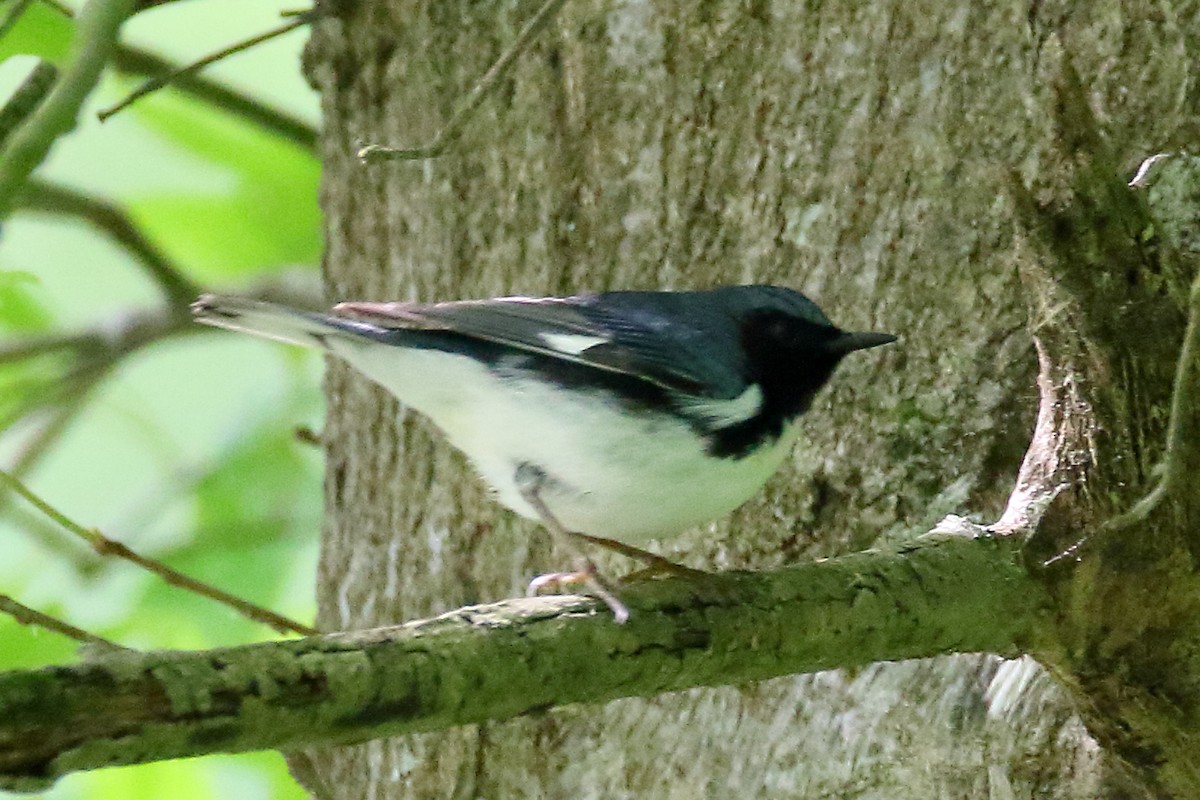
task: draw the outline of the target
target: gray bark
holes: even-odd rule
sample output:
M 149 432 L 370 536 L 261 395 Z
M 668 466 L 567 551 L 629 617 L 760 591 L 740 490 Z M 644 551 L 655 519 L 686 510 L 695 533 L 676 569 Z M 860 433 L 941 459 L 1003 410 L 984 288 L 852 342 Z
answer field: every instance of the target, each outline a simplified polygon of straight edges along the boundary
M 907 538 L 952 511 L 986 522 L 1001 517 L 1033 428 L 1038 398 L 1030 319 L 1040 324 L 1056 295 L 1017 275 L 1045 256 L 1019 235 L 1029 223 L 1010 200 L 1011 170 L 1033 187 L 1029 207 L 1066 195 L 1075 154 L 1064 150 L 1056 86 L 1068 54 L 1113 151 L 1107 164 L 1131 169 L 1144 155 L 1185 142 L 1198 131 L 1195 65 L 1200 19 L 1195 2 L 969 3 L 571 2 L 477 114 L 454 149 L 436 161 L 364 167 L 352 155 L 363 142 L 415 146 L 428 142 L 538 4 L 380 1 L 353 4 L 315 29 L 306 69 L 323 96 L 327 283 L 331 299 L 442 299 L 624 288 L 681 288 L 760 280 L 802 288 L 846 327 L 892 330 L 903 335 L 901 346 L 847 363 L 809 415 L 795 456 L 763 492 L 730 517 L 661 544 L 664 554 L 700 568 L 766 568 Z M 320 797 L 964 797 L 1119 797 L 1131 791 L 1086 732 L 1065 691 L 1028 662 L 959 655 L 613 704 L 292 756 L 294 772 Z M 377 389 L 333 363 L 328 374 L 327 518 L 318 588 L 323 629 L 370 627 L 520 593 L 530 575 L 560 567 L 536 528 L 495 507 L 459 457 Z M 1151 446 L 1128 459 L 1146 476 L 1155 451 Z M 1152 374 L 1164 375 L 1164 355 L 1155 350 Z M 1024 487 L 1048 470 L 1023 472 Z

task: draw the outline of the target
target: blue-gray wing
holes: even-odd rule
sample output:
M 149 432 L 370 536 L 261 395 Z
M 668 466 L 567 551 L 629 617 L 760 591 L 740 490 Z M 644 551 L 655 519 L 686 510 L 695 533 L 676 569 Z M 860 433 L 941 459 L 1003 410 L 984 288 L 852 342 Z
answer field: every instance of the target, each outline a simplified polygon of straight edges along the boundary
M 487 300 L 446 302 L 437 304 L 348 302 L 337 305 L 334 313 L 393 329 L 446 331 L 645 380 L 669 390 L 698 397 L 735 398 L 747 387 L 738 340 L 738 326 L 732 318 L 710 313 L 696 314 L 695 293 L 689 299 L 685 293 L 611 292 L 603 294 L 558 298 L 507 297 Z

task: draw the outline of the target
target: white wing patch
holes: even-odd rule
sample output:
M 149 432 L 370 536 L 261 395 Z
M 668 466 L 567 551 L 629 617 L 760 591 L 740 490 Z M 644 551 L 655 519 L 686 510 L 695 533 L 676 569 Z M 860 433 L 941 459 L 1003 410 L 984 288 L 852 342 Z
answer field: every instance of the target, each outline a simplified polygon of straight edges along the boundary
M 592 347 L 608 343 L 608 338 L 577 334 L 539 333 L 539 337 L 551 348 L 556 351 L 568 355 L 577 356 Z
M 745 421 L 756 415 L 761 409 L 763 400 L 762 391 L 758 384 L 751 384 L 738 397 L 727 400 L 714 400 L 695 398 L 689 398 L 687 410 L 706 421 L 717 429 L 729 427 Z

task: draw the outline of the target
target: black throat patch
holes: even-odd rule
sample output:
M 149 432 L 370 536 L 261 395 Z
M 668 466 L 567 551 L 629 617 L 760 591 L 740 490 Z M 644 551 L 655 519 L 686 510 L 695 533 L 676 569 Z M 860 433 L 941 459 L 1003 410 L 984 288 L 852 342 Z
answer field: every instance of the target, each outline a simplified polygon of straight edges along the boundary
M 759 384 L 764 401 L 758 414 L 739 423 L 709 432 L 708 452 L 715 457 L 740 459 L 747 456 L 760 446 L 779 439 L 786 427 L 809 408 L 817 392 L 829 379 L 844 354 L 827 350 L 827 345 L 842 333 L 835 327 L 813 323 L 781 312 L 766 311 L 748 316 L 741 325 L 741 342 L 746 361 L 748 383 Z

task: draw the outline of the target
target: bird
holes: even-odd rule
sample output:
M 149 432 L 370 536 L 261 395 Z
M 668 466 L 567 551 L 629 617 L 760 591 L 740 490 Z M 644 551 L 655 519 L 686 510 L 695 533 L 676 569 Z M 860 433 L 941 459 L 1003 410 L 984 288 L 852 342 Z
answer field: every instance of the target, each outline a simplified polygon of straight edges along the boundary
M 517 296 L 429 303 L 348 301 L 323 314 L 241 297 L 203 295 L 191 307 L 197 322 L 317 349 L 339 358 L 427 418 L 469 459 L 503 506 L 540 523 L 574 556 L 574 571 L 541 576 L 531 583 L 531 592 L 562 582 L 581 583 L 607 605 L 620 623 L 630 612 L 580 547 L 579 536 L 636 556 L 649 541 L 669 537 L 727 514 L 751 498 L 778 469 L 800 434 L 799 421 L 846 354 L 895 342 L 891 333 L 842 331 L 804 293 L 782 286 L 753 283 L 690 291 L 613 291 L 558 297 Z

